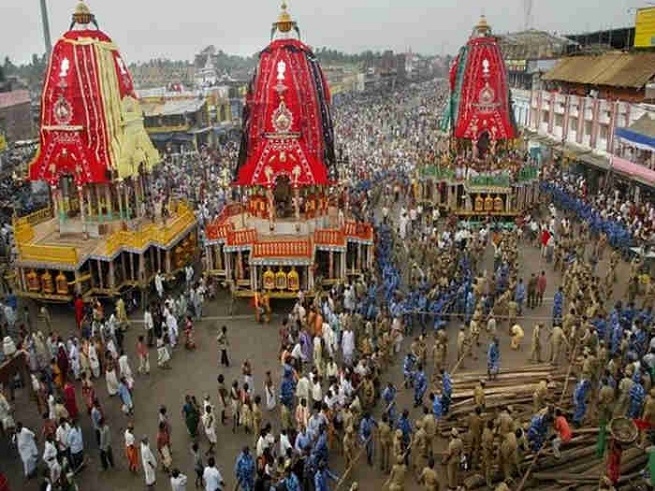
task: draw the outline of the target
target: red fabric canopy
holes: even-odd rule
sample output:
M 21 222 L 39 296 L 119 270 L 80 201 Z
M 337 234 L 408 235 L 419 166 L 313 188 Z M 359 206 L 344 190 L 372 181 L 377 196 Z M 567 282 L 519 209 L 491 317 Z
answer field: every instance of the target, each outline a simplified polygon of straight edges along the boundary
M 492 36 L 472 37 L 468 42 L 468 48 L 465 60 L 459 58 L 458 63 L 465 63 L 459 103 L 459 108 L 454 127 L 454 134 L 455 138 L 479 139 L 484 132 L 488 132 L 490 139 L 501 140 L 516 138 L 516 130 L 511 120 L 506 67 L 496 38 Z
M 69 30 L 57 42 L 53 48 L 43 87 L 41 106 L 40 150 L 30 166 L 29 175 L 31 180 L 44 180 L 55 186 L 62 175 L 71 175 L 77 185 L 109 182 L 110 170 L 116 167 L 116 149 L 120 144 L 116 139 L 116 133 L 120 128 L 120 112 L 114 101 L 120 101 L 126 96 L 136 97 L 131 76 L 124 61 L 109 37 L 99 30 Z M 109 118 L 114 118 L 113 126 L 109 123 Z M 111 94 L 118 96 L 111 101 Z
M 234 184 L 241 186 L 274 186 L 278 177 L 285 175 L 293 186 L 325 185 L 329 183 L 327 161 L 334 152 L 329 90 L 322 72 L 309 48 L 297 39 L 282 39 L 273 41 L 260 55 L 259 64 L 246 99 L 246 108 L 244 116 L 244 141 L 241 148 L 240 163 Z

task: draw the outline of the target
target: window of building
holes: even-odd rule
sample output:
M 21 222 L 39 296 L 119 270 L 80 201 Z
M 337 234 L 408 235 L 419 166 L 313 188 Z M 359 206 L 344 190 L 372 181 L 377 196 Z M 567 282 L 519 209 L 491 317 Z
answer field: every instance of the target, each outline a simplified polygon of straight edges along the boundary
M 555 120 L 554 122 L 556 127 L 563 127 L 563 115 L 559 114 L 556 114 L 555 116 Z
M 569 129 L 572 131 L 577 131 L 578 129 L 578 118 L 576 117 L 573 117 L 569 118 Z
M 592 122 L 590 121 L 585 121 L 584 128 L 584 134 L 587 136 L 591 136 L 592 130 Z
M 549 121 L 549 111 L 543 111 L 542 114 L 542 122 L 544 123 L 548 123 Z
M 599 135 L 600 139 L 607 140 L 609 135 L 608 126 L 609 125 L 600 125 L 599 130 Z

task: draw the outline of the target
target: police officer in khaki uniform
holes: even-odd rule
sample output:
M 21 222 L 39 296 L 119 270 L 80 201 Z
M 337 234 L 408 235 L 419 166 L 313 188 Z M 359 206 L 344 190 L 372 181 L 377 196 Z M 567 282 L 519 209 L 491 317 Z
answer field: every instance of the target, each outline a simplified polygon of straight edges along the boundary
M 386 473 L 390 471 L 391 463 L 390 461 L 392 445 L 392 430 L 389 424 L 387 415 L 386 414 L 382 416 L 381 421 L 378 426 L 378 437 L 380 449 L 380 466 L 382 471 Z
M 347 467 L 351 465 L 353 461 L 355 452 L 355 440 L 353 427 L 350 426 L 345 429 L 345 433 L 343 439 L 343 450 L 344 460 Z
M 414 461 L 414 472 L 418 480 L 418 477 L 427 463 L 429 456 L 429 450 L 427 436 L 426 432 L 423 426 L 422 420 L 417 420 L 415 423 L 415 430 L 413 442 L 413 446 L 416 450 Z
M 512 471 L 518 468 L 518 446 L 517 437 L 521 436 L 521 430 L 518 429 L 513 432 L 506 434 L 501 444 L 499 451 L 499 466 L 504 475 L 504 479 L 507 480 L 512 477 Z
M 450 489 L 457 489 L 459 478 L 459 470 L 461 455 L 464 447 L 462 439 L 459 436 L 459 431 L 454 427 L 451 432 L 451 439 L 444 457 L 444 462 L 447 466 L 447 473 L 448 485 Z
M 419 477 L 419 483 L 423 485 L 423 489 L 426 491 L 439 491 L 439 482 L 437 474 L 434 469 L 435 463 L 434 458 L 430 457 L 427 466 L 423 468 L 423 469 Z
M 473 397 L 476 407 L 479 407 L 484 410 L 485 406 L 485 387 L 486 383 L 484 379 L 480 379 L 474 389 Z
M 483 474 L 488 487 L 492 487 L 493 475 L 494 453 L 494 426 L 493 421 L 488 420 L 482 434 L 481 443 L 482 453 L 482 457 L 481 461 Z
M 402 455 L 396 459 L 396 464 L 392 467 L 390 476 L 385 485 L 385 487 L 388 482 L 388 491 L 404 491 L 404 483 L 407 470 L 407 467 L 404 463 L 404 459 Z
M 397 429 L 394 434 L 393 439 L 392 446 L 393 460 L 397 462 L 400 457 L 404 460 L 403 435 L 401 429 Z
M 436 435 L 437 427 L 437 422 L 435 417 L 431 410 L 425 406 L 423 408 L 424 417 L 423 415 L 422 421 L 423 427 L 426 433 L 427 443 L 429 453 L 430 457 L 434 451 L 434 443 Z
M 470 443 L 471 466 L 479 464 L 481 445 L 481 441 L 484 421 L 481 416 L 482 411 L 479 406 L 467 417 L 468 435 L 468 439 Z

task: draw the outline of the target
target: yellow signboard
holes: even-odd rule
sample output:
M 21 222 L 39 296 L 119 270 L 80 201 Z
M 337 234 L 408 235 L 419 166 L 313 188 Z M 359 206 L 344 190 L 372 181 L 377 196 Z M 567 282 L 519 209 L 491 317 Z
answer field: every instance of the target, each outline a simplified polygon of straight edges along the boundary
M 649 7 L 637 9 L 635 24 L 635 32 L 634 47 L 639 48 L 655 47 L 655 6 Z
M 0 151 L 4 151 L 7 147 L 7 144 L 5 136 L 2 134 L 0 134 Z

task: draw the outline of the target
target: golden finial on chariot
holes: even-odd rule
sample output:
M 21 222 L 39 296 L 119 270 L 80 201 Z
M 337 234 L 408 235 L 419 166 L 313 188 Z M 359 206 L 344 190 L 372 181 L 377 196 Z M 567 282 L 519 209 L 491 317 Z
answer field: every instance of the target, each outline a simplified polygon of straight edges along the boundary
M 288 6 L 286 0 L 283 0 L 280 13 L 279 13 L 277 21 L 273 23 L 272 28 L 272 35 L 277 31 L 281 33 L 289 33 L 293 28 L 298 34 L 298 27 L 296 21 L 293 20 L 288 10 Z
M 87 4 L 82 0 L 80 0 L 77 4 L 73 13 L 70 28 L 71 29 L 77 24 L 83 26 L 85 26 L 92 23 L 97 29 L 98 26 L 94 14 L 90 10 Z

